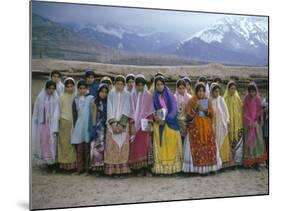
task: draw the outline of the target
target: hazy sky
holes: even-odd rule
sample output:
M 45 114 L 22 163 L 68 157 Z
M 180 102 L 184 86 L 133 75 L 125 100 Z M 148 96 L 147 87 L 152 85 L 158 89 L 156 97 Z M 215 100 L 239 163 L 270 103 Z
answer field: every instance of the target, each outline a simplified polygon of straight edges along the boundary
M 92 23 L 98 23 L 115 22 L 127 25 L 139 26 L 152 28 L 157 31 L 178 33 L 179 35 L 188 37 L 189 36 L 211 24 L 217 20 L 226 16 L 221 14 L 200 13 L 186 12 L 172 11 L 156 10 L 140 9 L 126 8 L 102 6 L 84 5 L 74 4 L 58 3 L 36 2 L 32 2 L 32 12 L 56 22 L 70 22 L 79 24 Z

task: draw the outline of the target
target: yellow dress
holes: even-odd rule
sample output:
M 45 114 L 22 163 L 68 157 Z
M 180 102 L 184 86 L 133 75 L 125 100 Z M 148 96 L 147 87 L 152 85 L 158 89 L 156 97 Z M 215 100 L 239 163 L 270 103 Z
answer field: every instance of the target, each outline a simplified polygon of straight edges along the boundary
M 171 174 L 176 173 L 181 171 L 182 167 L 182 144 L 180 132 L 172 129 L 167 126 L 167 124 L 164 126 L 162 140 L 162 146 L 160 146 L 159 129 L 159 124 L 155 123 L 154 124 L 154 138 L 153 149 L 154 161 L 154 165 L 152 169 L 152 172 L 158 174 Z

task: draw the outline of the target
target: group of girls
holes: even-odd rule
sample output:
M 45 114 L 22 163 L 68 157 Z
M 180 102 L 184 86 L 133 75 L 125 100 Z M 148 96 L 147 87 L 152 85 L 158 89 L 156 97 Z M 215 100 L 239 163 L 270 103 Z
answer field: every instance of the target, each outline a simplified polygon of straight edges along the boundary
M 166 84 L 165 76 L 161 73 L 157 73 L 148 90 L 146 78 L 142 75 L 136 75 L 130 74 L 125 77 L 121 75 L 116 76 L 113 83 L 109 77 L 103 77 L 98 83 L 92 70 L 86 70 L 84 78 L 76 82 L 70 76 L 61 83 L 61 75 L 59 71 L 53 71 L 35 101 L 32 119 L 32 157 L 35 163 L 44 164 L 51 170 L 62 169 L 76 174 L 96 172 L 101 172 L 107 175 L 119 175 L 135 172 L 139 175 L 166 174 L 172 174 L 182 172 L 204 174 L 217 171 L 220 169 L 235 166 L 254 167 L 260 171 L 260 165 L 267 160 L 267 154 L 262 127 L 265 121 L 262 100 L 255 82 L 250 82 L 247 89 L 248 92 L 243 102 L 240 98 L 235 81 L 229 81 L 225 89 L 220 78 L 215 78 L 209 87 L 206 77 L 199 77 L 193 91 L 191 81 L 189 77 L 180 78 L 176 83 L 176 90 L 174 94 Z

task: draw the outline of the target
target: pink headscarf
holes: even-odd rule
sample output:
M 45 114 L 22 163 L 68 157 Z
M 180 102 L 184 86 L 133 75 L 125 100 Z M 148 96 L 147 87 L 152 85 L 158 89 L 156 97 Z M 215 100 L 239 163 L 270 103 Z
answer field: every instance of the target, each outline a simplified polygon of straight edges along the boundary
M 186 89 L 184 95 L 179 94 L 178 90 L 176 87 L 175 97 L 178 105 L 182 103 L 185 103 L 186 104 L 189 100 L 191 97 L 191 96 L 187 91 Z M 179 81 L 182 80 L 184 81 L 184 79 L 179 79 L 176 83 L 177 85 Z
M 133 90 L 133 91 L 131 94 L 131 104 L 130 119 L 131 117 L 134 121 L 134 123 L 136 131 L 138 131 L 141 127 L 141 119 L 146 118 L 147 118 L 152 114 L 154 113 L 153 100 L 153 98 L 149 91 L 146 89 L 145 88 L 143 92 L 137 92 L 137 90 Z M 136 78 L 139 77 L 145 78 L 141 75 L 137 75 Z
M 252 82 L 247 86 L 254 86 L 256 89 L 256 95 L 255 97 L 251 97 L 249 93 L 246 96 L 244 100 L 244 103 L 243 116 L 247 125 L 250 127 L 249 136 L 249 140 L 248 145 L 249 147 L 253 147 L 255 143 L 256 133 L 255 134 L 256 129 L 255 125 L 254 125 L 257 119 L 262 116 L 263 111 L 262 108 L 262 103 L 256 83 Z

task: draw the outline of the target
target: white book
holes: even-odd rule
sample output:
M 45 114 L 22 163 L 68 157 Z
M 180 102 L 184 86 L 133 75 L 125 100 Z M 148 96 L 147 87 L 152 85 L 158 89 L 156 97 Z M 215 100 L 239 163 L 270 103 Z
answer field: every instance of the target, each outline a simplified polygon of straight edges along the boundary
M 145 119 L 141 119 L 141 127 L 142 131 L 145 131 L 147 127 L 149 122 L 148 119 L 143 118 Z

